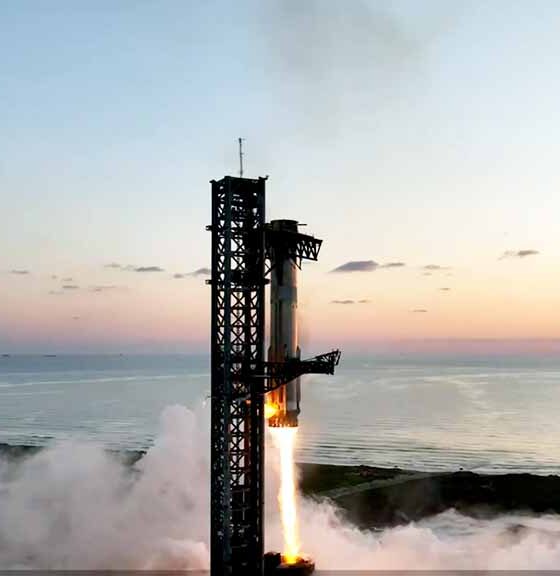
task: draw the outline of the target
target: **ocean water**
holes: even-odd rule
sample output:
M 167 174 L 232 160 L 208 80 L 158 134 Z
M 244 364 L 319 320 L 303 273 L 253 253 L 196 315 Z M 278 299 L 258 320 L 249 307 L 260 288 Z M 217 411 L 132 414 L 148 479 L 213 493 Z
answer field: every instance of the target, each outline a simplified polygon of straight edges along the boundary
M 468 470 L 502 472 L 519 471 L 543 474 L 560 474 L 560 360 L 552 358 L 376 356 L 366 357 L 344 357 L 335 376 L 307 376 L 302 381 L 302 412 L 298 437 L 298 460 L 304 462 L 393 466 L 422 470 Z M 0 356 L 0 442 L 17 445 L 43 445 L 61 440 L 93 441 L 115 449 L 136 449 L 149 447 L 157 434 L 159 417 L 164 407 L 175 403 L 192 407 L 209 402 L 209 359 L 201 356 Z

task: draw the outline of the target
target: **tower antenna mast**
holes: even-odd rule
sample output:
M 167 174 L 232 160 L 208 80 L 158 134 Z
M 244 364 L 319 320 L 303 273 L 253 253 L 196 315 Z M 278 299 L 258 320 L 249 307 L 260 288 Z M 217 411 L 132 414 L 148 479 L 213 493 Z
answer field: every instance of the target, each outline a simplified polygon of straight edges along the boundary
M 240 168 L 239 172 L 240 174 L 240 178 L 243 178 L 243 159 L 244 155 L 243 150 L 243 138 L 239 137 L 238 139 L 239 149 L 239 160 Z

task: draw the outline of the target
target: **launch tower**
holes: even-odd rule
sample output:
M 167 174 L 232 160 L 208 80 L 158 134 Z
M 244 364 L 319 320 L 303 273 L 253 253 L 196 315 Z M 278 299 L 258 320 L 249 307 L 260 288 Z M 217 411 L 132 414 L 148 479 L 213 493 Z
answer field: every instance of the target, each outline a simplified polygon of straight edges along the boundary
M 285 224 L 265 223 L 265 178 L 254 179 L 227 176 L 218 181 L 212 181 L 212 222 L 208 228 L 212 235 L 211 312 L 211 576 L 261 576 L 263 571 L 264 445 L 264 394 L 276 391 L 307 373 L 333 374 L 341 353 L 337 350 L 303 361 L 293 349 L 283 356 L 276 347 L 274 356 L 265 361 L 265 286 L 268 282 L 267 276 L 272 270 L 281 275 L 292 274 L 292 264 L 300 268 L 302 259 L 316 260 L 322 241 L 308 235 L 300 234 L 292 221 L 275 221 Z M 296 416 L 293 394 L 288 417 Z M 297 390 L 297 412 L 299 412 L 299 384 Z M 276 271 L 278 265 L 288 272 Z

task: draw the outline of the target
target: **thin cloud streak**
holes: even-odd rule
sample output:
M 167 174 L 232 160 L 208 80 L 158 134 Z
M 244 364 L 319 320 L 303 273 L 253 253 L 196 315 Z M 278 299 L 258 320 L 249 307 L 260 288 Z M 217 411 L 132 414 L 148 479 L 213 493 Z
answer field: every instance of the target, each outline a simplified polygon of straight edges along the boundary
M 135 273 L 136 272 L 143 273 L 162 272 L 165 270 L 164 269 L 158 266 L 142 266 L 134 268 Z
M 192 277 L 207 276 L 211 276 L 211 270 L 206 267 L 202 267 L 188 273 L 177 273 L 173 274 L 173 279 L 182 279 Z
M 423 270 L 432 271 L 440 271 L 449 270 L 450 268 L 451 267 L 442 266 L 434 264 L 430 264 L 423 266 Z
M 116 262 L 112 262 L 103 266 L 105 267 L 103 268 L 108 269 L 126 271 L 138 271 L 143 272 L 141 271 L 147 271 L 139 268 L 160 268 L 155 266 L 142 267 L 138 267 L 133 265 L 127 264 L 129 265 L 123 265 Z M 147 270 L 150 271 L 155 271 L 153 270 Z
M 512 251 L 507 251 L 502 254 L 499 258 L 499 260 L 510 258 L 524 258 L 528 256 L 538 255 L 539 251 L 531 249 L 522 249 L 524 250 Z
M 15 275 L 30 275 L 30 271 L 25 269 L 13 269 L 9 271 L 10 274 Z
M 349 261 L 337 267 L 330 271 L 332 273 L 342 273 L 365 272 L 374 271 L 379 265 L 375 261 L 371 260 L 367 260 L 365 261 Z
M 127 289 L 124 287 L 122 287 L 114 285 L 99 285 L 97 286 L 91 286 L 89 289 L 90 292 L 96 292 L 96 293 L 112 291 L 121 290 Z
M 390 269 L 401 268 L 407 265 L 403 262 L 397 261 L 380 264 L 372 260 L 368 260 L 364 261 L 349 261 L 337 267 L 330 271 L 332 273 L 342 273 L 365 272 L 374 271 L 378 269 Z

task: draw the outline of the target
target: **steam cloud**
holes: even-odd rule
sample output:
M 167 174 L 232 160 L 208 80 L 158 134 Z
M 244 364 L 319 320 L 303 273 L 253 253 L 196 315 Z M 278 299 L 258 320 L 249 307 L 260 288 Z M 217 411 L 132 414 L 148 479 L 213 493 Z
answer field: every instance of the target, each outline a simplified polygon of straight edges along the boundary
M 193 413 L 180 405 L 164 409 L 161 420 L 161 431 L 152 448 L 131 468 L 97 445 L 69 442 L 57 444 L 23 461 L 0 460 L 0 568 L 83 569 L 207 569 L 209 565 L 209 465 L 207 448 L 209 441 L 208 409 L 200 406 Z M 314 557 L 318 569 L 513 569 L 557 568 L 560 563 L 560 520 L 558 516 L 505 516 L 490 520 L 475 520 L 450 511 L 422 522 L 377 533 L 362 531 L 344 521 L 334 506 L 329 503 L 302 498 L 299 503 L 301 536 L 304 551 Z M 267 452 L 266 513 L 266 549 L 281 549 L 282 537 L 276 502 L 278 461 L 276 452 L 270 448 Z
M 162 416 L 160 435 L 151 449 L 131 470 L 100 447 L 92 444 L 62 443 L 43 451 L 20 464 L 0 461 L 0 568 L 81 569 L 202 569 L 208 567 L 208 472 L 207 449 L 206 428 L 198 426 L 196 416 L 184 408 L 176 406 L 165 410 Z
M 70 442 L 55 445 L 22 462 L 0 461 L 0 568 L 83 569 L 137 569 L 170 570 L 207 569 L 209 565 L 208 543 L 209 513 L 208 409 L 201 406 L 192 412 L 181 406 L 170 406 L 162 413 L 160 434 L 147 454 L 131 468 L 96 445 Z M 422 522 L 377 533 L 362 531 L 344 521 L 334 506 L 324 501 L 300 499 L 300 528 L 304 551 L 314 557 L 318 569 L 344 570 L 387 569 L 534 569 L 557 568 L 560 562 L 560 519 L 556 517 L 505 516 L 491 520 L 475 520 L 450 511 Z M 276 502 L 278 462 L 276 452 L 267 450 L 266 521 L 267 549 L 281 549 L 282 539 Z

